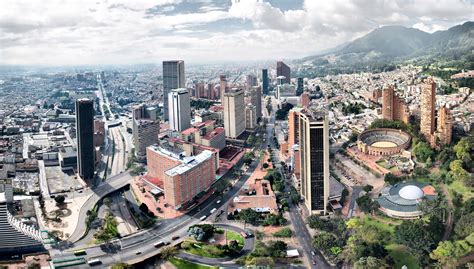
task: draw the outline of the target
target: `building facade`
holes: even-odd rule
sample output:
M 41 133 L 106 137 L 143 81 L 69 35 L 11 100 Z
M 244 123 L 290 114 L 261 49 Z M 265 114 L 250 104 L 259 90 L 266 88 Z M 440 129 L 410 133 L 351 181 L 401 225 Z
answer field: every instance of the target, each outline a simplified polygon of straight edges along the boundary
M 186 87 L 185 72 L 184 65 L 184 61 L 180 60 L 176 61 L 163 61 L 163 117 L 166 122 L 169 116 L 168 108 L 169 104 L 168 99 L 168 93 L 173 89 L 184 88 Z
M 241 135 L 245 130 L 245 112 L 244 91 L 240 89 L 233 89 L 224 94 L 224 121 L 225 135 L 230 138 L 234 139 Z
M 249 91 L 250 98 L 250 102 L 254 107 L 255 105 L 257 121 L 262 118 L 262 98 L 261 87 L 257 86 L 253 86 Z
M 289 84 L 291 80 L 291 71 L 290 67 L 283 62 L 282 61 L 278 61 L 277 64 L 277 77 L 283 76 L 284 77 L 285 77 L 282 81 L 283 84 Z
M 262 91 L 264 95 L 268 95 L 269 91 L 269 84 L 268 69 L 262 69 Z
M 183 131 L 191 126 L 191 117 L 190 98 L 188 90 L 184 88 L 179 89 L 174 89 L 168 94 L 169 108 L 169 119 L 170 129 L 177 131 Z
M 452 116 L 451 111 L 444 105 L 439 108 L 438 115 L 437 126 L 436 139 L 437 145 L 447 145 L 451 144 L 452 138 L 453 119 Z
M 308 110 L 300 111 L 299 120 L 299 138 L 300 154 L 301 194 L 310 213 L 321 214 L 326 214 L 328 205 L 329 195 L 329 127 L 328 118 L 325 114 Z
M 421 87 L 421 95 L 420 114 L 421 118 L 420 125 L 420 131 L 425 137 L 427 141 L 432 141 L 432 135 L 435 130 L 435 115 L 436 99 L 435 101 L 436 95 L 436 84 L 433 79 L 434 78 L 429 77 L 425 81 Z
M 382 118 L 389 120 L 396 120 L 401 121 L 408 124 L 409 119 L 409 115 L 410 115 L 408 107 L 405 102 L 403 98 L 398 96 L 395 92 L 394 86 L 390 85 L 382 91 Z
M 89 183 L 93 179 L 95 170 L 95 149 L 93 140 L 94 134 L 94 102 L 90 99 L 77 99 L 75 104 L 76 114 L 76 133 L 78 154 L 77 161 L 77 167 L 80 177 Z
M 245 107 L 245 128 L 249 130 L 254 130 L 257 126 L 257 117 L 256 108 L 254 105 L 250 104 Z
M 215 179 L 216 173 L 214 168 L 215 156 L 211 151 L 205 150 L 194 156 L 190 156 L 180 149 L 166 145 L 152 146 L 147 148 L 148 175 L 155 178 L 162 180 L 163 184 L 163 189 L 165 197 L 165 202 L 174 208 L 179 209 L 194 199 L 200 193 L 208 191 Z

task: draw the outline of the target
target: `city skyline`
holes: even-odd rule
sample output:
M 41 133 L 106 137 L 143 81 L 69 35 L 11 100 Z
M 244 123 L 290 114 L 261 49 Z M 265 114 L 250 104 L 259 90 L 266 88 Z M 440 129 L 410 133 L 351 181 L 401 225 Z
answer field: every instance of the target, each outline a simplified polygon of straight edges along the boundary
M 165 59 L 180 59 L 192 63 L 203 63 L 238 60 L 243 61 L 275 59 L 275 54 L 280 58 L 299 58 L 340 45 L 360 37 L 374 29 L 386 25 L 400 25 L 430 32 L 445 30 L 450 27 L 473 19 L 473 1 L 402 1 L 373 3 L 358 1 L 323 3 L 319 1 L 253 0 L 228 1 L 224 0 L 208 1 L 160 0 L 156 1 L 145 1 L 83 2 L 79 4 L 73 1 L 63 3 L 7 1 L 0 4 L 0 30 L 2 34 L 0 52 L 3 65 L 77 65 L 157 63 Z M 277 43 L 273 40 L 286 40 Z

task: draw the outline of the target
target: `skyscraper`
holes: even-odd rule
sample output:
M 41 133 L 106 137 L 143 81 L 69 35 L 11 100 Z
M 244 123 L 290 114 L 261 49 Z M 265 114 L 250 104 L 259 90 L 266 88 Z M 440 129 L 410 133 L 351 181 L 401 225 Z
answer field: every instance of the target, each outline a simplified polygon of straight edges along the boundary
M 168 120 L 169 115 L 169 111 L 168 104 L 169 106 L 168 98 L 168 94 L 172 89 L 185 88 L 186 86 L 185 74 L 184 65 L 184 61 L 179 60 L 177 61 L 163 61 L 163 117 L 165 121 Z
M 169 119 L 170 129 L 181 132 L 191 126 L 190 121 L 191 113 L 190 102 L 190 98 L 188 90 L 184 88 L 179 89 L 175 89 L 171 90 L 168 97 L 169 101 Z
M 291 149 L 294 145 L 299 143 L 299 114 L 302 110 L 302 108 L 297 107 L 293 107 L 289 112 L 288 117 L 288 148 Z
M 160 123 L 156 116 L 156 108 L 148 108 L 144 105 L 140 105 L 135 107 L 133 111 L 133 138 L 135 149 L 135 153 L 136 157 L 139 162 L 146 162 L 146 147 L 159 143 L 159 139 Z
M 255 86 L 257 86 L 257 77 L 254 75 L 250 74 L 246 76 L 246 89 L 249 89 Z
M 425 137 L 427 141 L 432 141 L 432 135 L 435 130 L 435 112 L 436 100 L 435 102 L 436 94 L 436 84 L 432 77 L 427 78 L 421 87 L 421 97 L 420 112 L 421 116 L 420 127 L 420 131 Z
M 398 96 L 395 91 L 394 85 L 390 85 L 382 90 L 382 118 L 389 120 L 396 120 L 401 121 L 408 124 L 410 114 L 407 106 L 403 98 Z
M 246 129 L 252 130 L 256 128 L 257 126 L 256 108 L 254 105 L 250 104 L 248 104 L 245 108 L 245 121 Z
M 95 152 L 93 139 L 94 133 L 94 104 L 92 100 L 84 98 L 85 99 L 77 99 L 75 104 L 76 114 L 76 132 L 78 155 L 77 162 L 77 166 L 79 174 L 81 178 L 88 182 L 94 177 L 95 165 Z
M 224 107 L 224 95 L 226 91 L 227 86 L 227 82 L 226 77 L 225 75 L 220 75 L 220 95 L 221 103 Z
M 233 89 L 224 94 L 224 121 L 225 135 L 230 138 L 236 138 L 242 134 L 245 130 L 245 112 L 244 91 L 241 89 Z
M 284 63 L 285 62 L 279 61 L 277 63 L 277 77 L 282 76 L 283 76 L 286 78 L 281 81 L 284 83 L 290 83 L 291 79 L 291 68 Z
M 438 112 L 437 131 L 437 137 L 439 144 L 444 145 L 448 145 L 451 143 L 452 139 L 452 129 L 453 125 L 452 116 L 450 110 L 444 105 L 439 108 Z
M 261 87 L 259 86 L 253 86 L 250 90 L 250 100 L 252 105 L 255 106 L 256 110 L 256 114 L 257 120 L 262 118 L 262 100 L 261 95 L 262 97 L 261 91 Z
M 306 109 L 300 112 L 299 119 L 299 134 L 301 181 L 301 195 L 304 197 L 305 203 L 310 213 L 322 214 L 326 214 L 329 196 L 329 133 L 328 118 L 325 114 Z
M 269 92 L 269 85 L 268 70 L 266 69 L 262 69 L 262 91 L 264 95 L 267 95 Z
M 302 77 L 298 77 L 297 80 L 297 95 L 301 95 L 303 93 L 304 89 L 304 79 Z

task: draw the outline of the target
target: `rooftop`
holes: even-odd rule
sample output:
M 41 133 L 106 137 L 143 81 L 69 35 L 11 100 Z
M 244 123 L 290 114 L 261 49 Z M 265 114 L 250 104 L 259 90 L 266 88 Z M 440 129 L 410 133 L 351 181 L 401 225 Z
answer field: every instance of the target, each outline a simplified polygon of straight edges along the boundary
M 183 174 L 187 172 L 205 161 L 211 159 L 213 154 L 211 151 L 205 150 L 199 154 L 195 156 L 186 157 L 186 158 L 182 160 L 182 164 L 181 164 L 166 171 L 165 173 L 170 176 L 174 176 L 179 174 Z

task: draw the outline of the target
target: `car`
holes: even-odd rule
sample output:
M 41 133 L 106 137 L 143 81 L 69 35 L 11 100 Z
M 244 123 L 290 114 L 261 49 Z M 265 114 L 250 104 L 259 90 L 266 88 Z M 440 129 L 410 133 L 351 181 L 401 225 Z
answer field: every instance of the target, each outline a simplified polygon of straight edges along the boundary
M 219 200 L 215 203 L 220 204 L 221 202 L 221 200 Z
M 312 264 L 315 265 L 316 265 L 316 261 L 314 260 L 312 260 Z
M 316 255 L 314 251 L 311 251 L 311 253 L 314 257 Z
M 179 236 L 174 236 L 170 239 L 175 240 L 176 240 L 180 238 Z
M 140 255 L 142 252 L 140 250 L 138 251 L 135 252 L 136 255 Z

